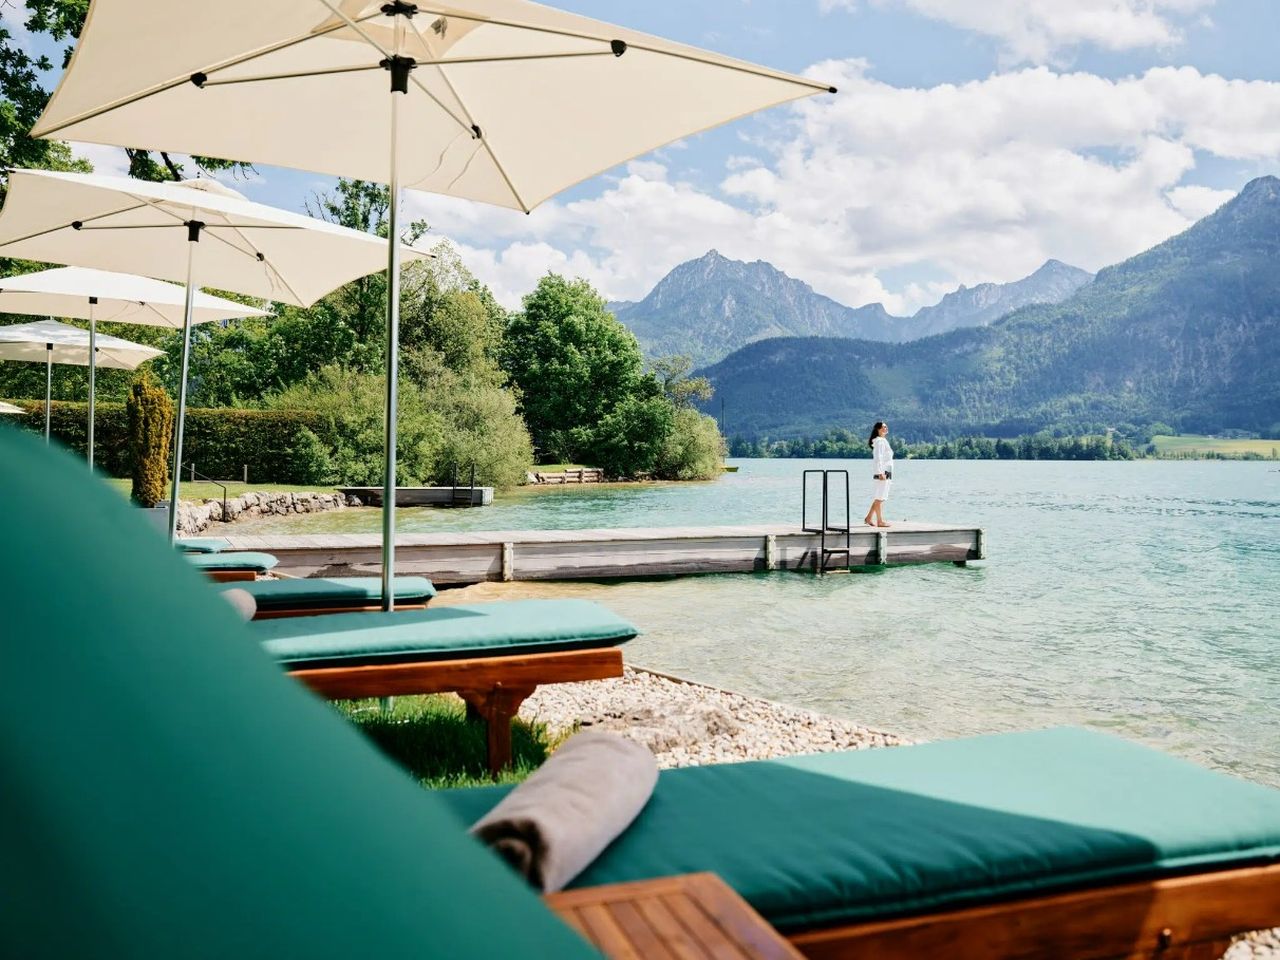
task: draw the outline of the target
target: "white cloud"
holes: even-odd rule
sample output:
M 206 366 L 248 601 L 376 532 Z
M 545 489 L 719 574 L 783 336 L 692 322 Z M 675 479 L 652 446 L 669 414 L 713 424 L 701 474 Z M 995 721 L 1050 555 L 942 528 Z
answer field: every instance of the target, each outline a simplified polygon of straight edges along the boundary
M 851 306 L 879 300 L 894 313 L 909 313 L 957 284 L 1016 280 L 1052 256 L 1092 270 L 1126 258 L 1184 229 L 1231 195 L 1194 182 L 1198 155 L 1238 159 L 1262 170 L 1280 161 L 1280 83 L 1231 81 L 1188 68 L 1161 68 L 1117 80 L 1034 67 L 961 84 L 920 89 L 892 87 L 873 78 L 861 60 L 818 64 L 811 72 L 837 83 L 842 94 L 803 102 L 780 127 L 777 142 L 758 145 L 758 158 L 731 157 L 717 190 L 687 182 L 673 163 L 635 162 L 590 198 L 547 204 L 530 215 L 411 193 L 413 215 L 425 215 L 439 233 L 458 239 L 472 268 L 512 307 L 548 269 L 586 277 L 609 299 L 638 299 L 675 264 L 715 248 L 730 258 L 767 261 Z M 887 289 L 883 276 L 911 277 Z
M 1015 62 L 1048 63 L 1065 50 L 1088 44 L 1115 51 L 1143 48 L 1169 48 L 1183 41 L 1180 22 L 1212 6 L 1215 0 L 868 0 L 876 6 L 903 6 L 921 15 L 999 39 L 1003 46 L 1006 59 Z M 819 0 L 820 9 L 827 12 L 840 8 L 857 9 L 859 0 Z M 1195 19 L 1202 24 L 1206 19 L 1203 15 Z
M 86 143 L 71 143 L 73 157 L 90 161 L 95 173 L 117 176 L 128 176 L 129 162 L 124 149 L 117 147 Z

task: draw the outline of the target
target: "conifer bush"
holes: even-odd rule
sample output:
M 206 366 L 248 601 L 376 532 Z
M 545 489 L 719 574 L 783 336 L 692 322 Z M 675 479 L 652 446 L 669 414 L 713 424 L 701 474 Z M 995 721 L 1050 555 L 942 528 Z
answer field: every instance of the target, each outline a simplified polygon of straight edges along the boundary
M 174 420 L 174 406 L 168 395 L 150 373 L 145 373 L 132 385 L 127 402 L 128 442 L 132 467 L 132 499 L 144 507 L 153 507 L 165 496 Z

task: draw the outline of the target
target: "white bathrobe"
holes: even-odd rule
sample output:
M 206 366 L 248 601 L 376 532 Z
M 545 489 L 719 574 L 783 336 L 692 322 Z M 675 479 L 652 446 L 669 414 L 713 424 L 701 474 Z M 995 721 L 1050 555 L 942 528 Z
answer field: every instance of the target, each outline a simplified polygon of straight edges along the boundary
M 883 437 L 875 437 L 872 446 L 872 451 L 874 466 L 873 475 L 883 475 L 892 470 L 893 464 L 893 451 L 888 441 Z M 892 483 L 891 479 L 875 480 L 874 500 L 888 500 Z

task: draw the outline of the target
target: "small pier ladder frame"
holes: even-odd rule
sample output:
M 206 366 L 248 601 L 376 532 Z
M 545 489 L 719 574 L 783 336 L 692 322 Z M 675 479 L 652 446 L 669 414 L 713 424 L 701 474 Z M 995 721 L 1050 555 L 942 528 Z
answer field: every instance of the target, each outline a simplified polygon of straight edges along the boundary
M 818 534 L 820 538 L 820 549 L 815 561 L 815 571 L 822 574 L 831 568 L 831 557 L 844 554 L 843 566 L 847 571 L 852 565 L 851 528 L 851 505 L 849 471 L 845 469 L 811 469 L 803 470 L 802 483 L 802 531 Z M 810 526 L 807 502 L 810 475 L 817 475 L 822 477 L 821 496 L 821 514 L 819 525 L 815 527 Z M 843 524 L 833 522 L 831 515 L 831 479 L 837 476 L 843 483 L 843 493 L 844 505 Z M 844 534 L 843 546 L 828 546 L 828 534 Z

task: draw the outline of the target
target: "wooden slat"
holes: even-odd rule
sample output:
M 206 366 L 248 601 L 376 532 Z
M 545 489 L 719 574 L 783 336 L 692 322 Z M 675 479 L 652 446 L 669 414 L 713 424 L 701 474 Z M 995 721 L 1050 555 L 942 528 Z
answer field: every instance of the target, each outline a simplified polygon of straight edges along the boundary
M 260 607 L 255 611 L 254 620 L 286 618 L 353 612 L 376 612 L 382 609 L 381 603 L 375 602 L 366 605 L 337 607 L 331 606 L 316 607 L 274 608 L 264 609 Z M 395 608 L 396 612 L 411 610 L 426 610 L 427 603 L 401 604 L 398 601 Z
M 622 676 L 622 652 L 616 648 L 514 656 L 294 670 L 290 674 L 327 699 L 354 699 L 444 692 L 473 689 L 483 690 L 498 686 L 517 686 L 584 681 Z
M 952 960 L 1059 960 L 1066 957 L 1087 960 L 1185 957 L 1190 960 L 1220 956 L 1222 944 L 1239 932 L 1280 925 L 1280 864 L 1110 886 L 898 919 L 807 931 L 791 935 L 791 940 L 809 960 L 871 960 L 882 958 L 946 956 Z
M 668 960 L 801 960 L 800 954 L 715 874 L 701 873 L 559 892 L 545 897 L 548 904 L 613 960 L 631 956 Z

